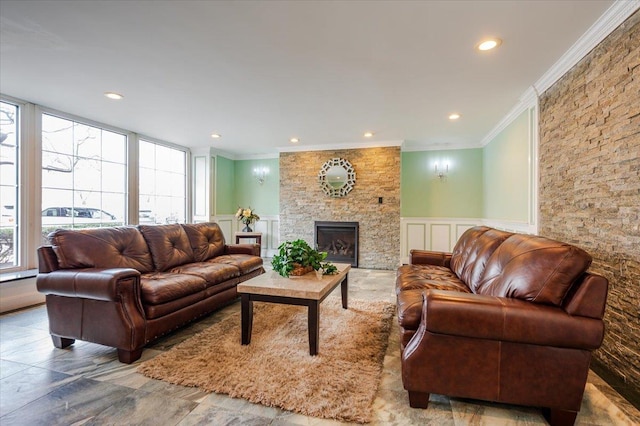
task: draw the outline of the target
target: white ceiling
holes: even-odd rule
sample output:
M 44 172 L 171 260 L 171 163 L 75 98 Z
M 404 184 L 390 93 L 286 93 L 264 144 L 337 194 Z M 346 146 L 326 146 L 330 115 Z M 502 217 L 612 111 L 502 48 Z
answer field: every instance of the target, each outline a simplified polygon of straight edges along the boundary
M 196 148 L 212 146 L 240 158 L 248 154 L 269 155 L 290 147 L 289 137 L 300 137 L 299 149 L 364 144 L 363 131 L 375 131 L 374 143 L 399 141 L 412 148 L 476 146 L 516 104 L 519 98 L 565 53 L 614 2 L 593 0 L 545 1 L 249 1 L 230 2 L 222 1 L 0 1 L 0 93 L 165 141 Z M 483 54 L 473 49 L 480 39 L 491 34 L 505 40 L 499 49 Z M 106 90 L 123 94 L 125 99 L 115 102 L 102 96 Z M 459 122 L 450 122 L 446 117 L 455 110 L 463 115 Z M 211 132 L 221 133 L 222 139 L 212 140 Z

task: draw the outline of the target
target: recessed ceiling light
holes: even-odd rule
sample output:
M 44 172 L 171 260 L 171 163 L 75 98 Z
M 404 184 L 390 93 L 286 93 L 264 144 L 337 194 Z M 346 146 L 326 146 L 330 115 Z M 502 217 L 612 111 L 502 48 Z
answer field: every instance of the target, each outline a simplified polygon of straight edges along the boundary
M 372 132 L 366 132 L 362 135 L 366 138 L 368 138 L 373 137 L 374 133 Z
M 501 45 L 502 41 L 501 39 L 497 38 L 491 38 L 485 40 L 481 42 L 477 45 L 477 49 L 481 51 L 485 51 L 493 49 Z
M 461 115 L 457 113 L 453 113 L 451 114 L 450 114 L 448 118 L 450 119 L 448 120 L 458 120 L 461 116 Z
M 216 133 L 212 133 L 211 136 L 212 138 L 216 139 L 221 138 L 221 135 Z
M 105 96 L 110 99 L 117 100 L 119 100 L 123 98 L 123 95 L 113 92 L 105 92 L 104 95 Z
M 295 137 L 294 137 L 290 139 L 290 142 L 293 143 L 298 143 L 299 141 L 299 139 Z

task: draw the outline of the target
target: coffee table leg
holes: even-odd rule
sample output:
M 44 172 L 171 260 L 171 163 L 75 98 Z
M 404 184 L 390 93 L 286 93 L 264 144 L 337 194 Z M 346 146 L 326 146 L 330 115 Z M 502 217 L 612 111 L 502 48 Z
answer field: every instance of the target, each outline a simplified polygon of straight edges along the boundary
M 250 344 L 251 338 L 252 329 L 253 311 L 253 301 L 250 300 L 250 296 L 247 294 L 241 294 L 241 339 L 242 345 L 246 345 Z
M 344 278 L 344 279 L 341 284 L 342 303 L 342 307 L 345 309 L 349 308 L 348 307 L 348 273 L 347 273 Z
M 310 301 L 308 308 L 308 327 L 309 341 L 310 355 L 318 355 L 319 335 L 319 301 Z

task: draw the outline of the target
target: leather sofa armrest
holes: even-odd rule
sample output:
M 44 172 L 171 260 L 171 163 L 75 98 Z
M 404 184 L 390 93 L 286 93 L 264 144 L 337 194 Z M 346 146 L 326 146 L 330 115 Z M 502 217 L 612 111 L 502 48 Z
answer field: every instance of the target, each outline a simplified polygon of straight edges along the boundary
M 600 347 L 604 334 L 604 325 L 602 320 L 579 316 L 572 316 L 559 307 L 539 304 L 518 299 L 471 294 L 440 290 L 428 290 L 424 293 L 421 325 L 427 332 L 482 339 L 591 350 Z
M 235 244 L 225 245 L 224 252 L 225 255 L 234 254 L 247 254 L 256 256 L 260 256 L 261 245 L 253 243 L 254 244 Z
M 37 249 L 38 261 L 38 267 L 40 273 L 46 273 L 54 271 L 59 269 L 59 264 L 55 253 L 52 246 L 48 245 L 49 246 L 42 246 Z
M 439 266 L 449 267 L 451 259 L 451 253 L 434 251 L 412 249 L 410 252 L 410 264 L 426 264 L 430 265 Z
M 134 278 L 133 283 L 139 283 L 140 272 L 130 268 L 115 268 L 113 269 L 67 269 L 38 274 L 36 282 L 38 291 L 42 293 L 60 296 L 82 298 L 107 301 L 119 301 L 121 292 L 132 293 L 132 300 L 139 300 L 140 296 L 139 285 L 131 285 L 129 279 Z M 127 284 L 119 285 L 124 280 Z

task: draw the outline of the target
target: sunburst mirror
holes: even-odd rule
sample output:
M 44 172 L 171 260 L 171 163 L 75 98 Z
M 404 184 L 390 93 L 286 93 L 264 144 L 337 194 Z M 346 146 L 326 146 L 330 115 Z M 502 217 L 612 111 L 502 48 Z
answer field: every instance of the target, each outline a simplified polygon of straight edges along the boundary
M 331 197 L 344 197 L 352 190 L 355 184 L 356 176 L 354 168 L 349 161 L 341 158 L 334 158 L 325 162 L 318 174 L 318 180 L 323 191 L 327 195 Z

